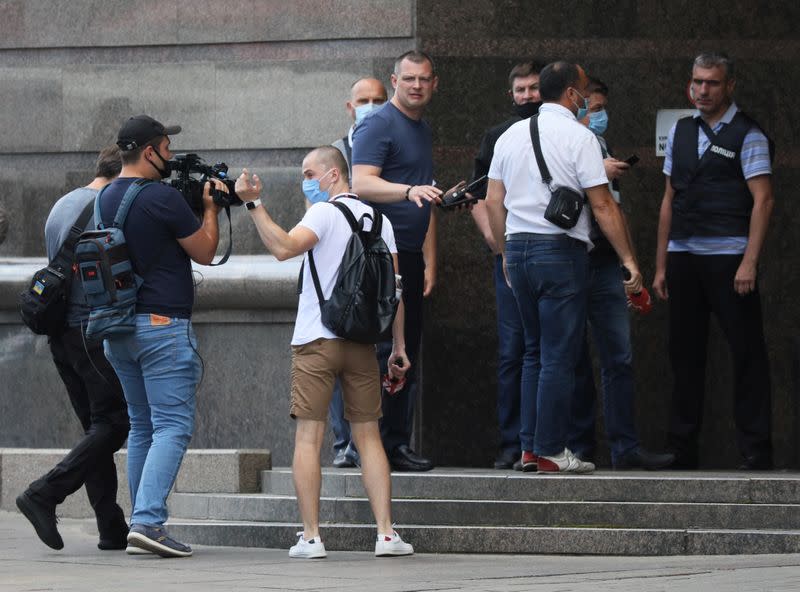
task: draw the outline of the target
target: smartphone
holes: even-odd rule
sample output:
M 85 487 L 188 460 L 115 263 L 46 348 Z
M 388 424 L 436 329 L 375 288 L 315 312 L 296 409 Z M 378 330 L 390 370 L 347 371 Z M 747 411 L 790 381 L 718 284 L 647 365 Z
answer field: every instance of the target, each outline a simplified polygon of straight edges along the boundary
M 626 163 L 630 166 L 632 166 L 639 162 L 640 158 L 635 154 L 634 153 L 626 159 L 622 161 Z
M 472 196 L 471 198 L 466 197 L 466 194 L 474 190 L 487 181 L 488 175 L 484 175 L 471 181 L 465 186 L 458 190 L 442 196 L 442 204 L 439 206 L 445 209 L 450 209 L 474 202 L 481 198 Z

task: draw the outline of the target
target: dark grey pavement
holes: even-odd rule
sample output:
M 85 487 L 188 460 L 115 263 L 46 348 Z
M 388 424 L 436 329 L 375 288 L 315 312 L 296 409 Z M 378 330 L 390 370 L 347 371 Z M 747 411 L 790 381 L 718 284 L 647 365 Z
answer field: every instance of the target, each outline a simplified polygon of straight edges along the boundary
M 478 555 L 418 555 L 406 558 L 377 559 L 368 553 L 330 552 L 327 560 L 289 560 L 286 549 L 251 549 L 196 546 L 193 558 L 166 560 L 151 556 L 128 556 L 121 552 L 99 552 L 88 521 L 63 520 L 59 526 L 66 544 L 62 551 L 53 551 L 41 544 L 24 518 L 16 513 L 0 512 L 0 592 L 52 591 L 119 592 L 156 590 L 186 592 L 279 590 L 292 591 L 367 591 L 372 592 L 465 590 L 495 592 L 548 591 L 634 592 L 681 591 L 794 591 L 800 589 L 800 555 L 657 557 L 602 557 Z

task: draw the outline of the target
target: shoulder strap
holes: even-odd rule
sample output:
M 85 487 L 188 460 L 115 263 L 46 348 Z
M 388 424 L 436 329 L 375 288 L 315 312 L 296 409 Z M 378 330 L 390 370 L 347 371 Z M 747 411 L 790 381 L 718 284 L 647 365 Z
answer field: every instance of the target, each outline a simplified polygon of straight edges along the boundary
M 336 201 L 333 201 L 328 203 L 330 203 L 336 207 L 345 217 L 347 221 L 351 228 L 352 232 L 359 232 L 361 228 L 355 217 L 350 209 L 345 205 Z
M 87 204 L 71 228 L 68 235 L 57 252 L 50 264 L 52 266 L 59 266 L 62 270 L 72 266 L 74 254 L 74 247 L 85 228 L 94 211 L 94 198 L 87 203 Z
M 311 274 L 318 300 L 321 306 L 325 301 L 314 260 L 313 247 L 308 252 L 309 270 Z M 347 206 L 336 201 L 329 202 L 338 209 L 345 217 L 354 233 L 360 230 L 359 225 L 351 211 Z M 303 267 L 301 264 L 301 273 L 298 282 L 298 294 L 302 292 L 302 277 Z
M 126 191 L 114 217 L 113 224 L 115 227 L 122 228 L 131 206 L 143 188 L 154 182 L 152 180 L 140 178 L 135 180 Z
M 538 123 L 538 114 L 531 117 L 529 126 L 532 144 L 538 166 L 544 183 L 549 186 L 552 181 L 552 177 L 544 159 L 541 147 Z

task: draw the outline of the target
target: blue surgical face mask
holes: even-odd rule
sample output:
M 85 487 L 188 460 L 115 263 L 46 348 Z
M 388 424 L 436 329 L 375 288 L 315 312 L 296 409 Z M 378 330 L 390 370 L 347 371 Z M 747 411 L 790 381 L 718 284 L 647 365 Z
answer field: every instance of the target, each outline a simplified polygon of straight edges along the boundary
M 585 118 L 588 112 L 589 104 L 589 98 L 584 96 L 576 90 L 572 89 L 582 98 L 584 103 L 583 107 L 578 106 L 578 104 L 573 101 L 573 104 L 579 109 L 576 115 L 576 119 L 579 120 Z
M 589 122 L 588 127 L 595 135 L 602 135 L 607 130 L 608 122 L 608 117 L 607 112 L 603 109 L 589 114 Z
M 355 114 L 355 124 L 358 125 L 368 114 L 377 109 L 381 106 L 381 104 L 373 103 L 366 103 L 368 104 L 359 105 L 354 108 Z
M 321 202 L 328 201 L 329 197 L 329 192 L 320 189 L 320 182 L 326 175 L 334 169 L 331 169 L 318 179 L 305 179 L 302 183 L 302 190 L 308 200 L 313 204 Z

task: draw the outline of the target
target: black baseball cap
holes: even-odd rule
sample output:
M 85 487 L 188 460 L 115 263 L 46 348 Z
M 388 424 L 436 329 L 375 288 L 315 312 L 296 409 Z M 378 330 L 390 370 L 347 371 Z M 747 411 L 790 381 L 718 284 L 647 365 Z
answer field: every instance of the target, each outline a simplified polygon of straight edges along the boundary
M 118 135 L 117 144 L 121 150 L 126 151 L 133 150 L 146 144 L 155 138 L 162 136 L 170 136 L 180 133 L 182 127 L 175 125 L 166 127 L 161 123 L 149 116 L 143 114 L 129 118 L 119 131 Z

